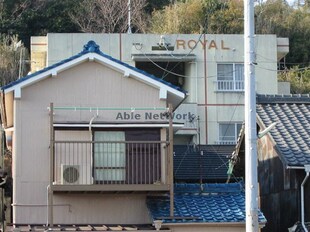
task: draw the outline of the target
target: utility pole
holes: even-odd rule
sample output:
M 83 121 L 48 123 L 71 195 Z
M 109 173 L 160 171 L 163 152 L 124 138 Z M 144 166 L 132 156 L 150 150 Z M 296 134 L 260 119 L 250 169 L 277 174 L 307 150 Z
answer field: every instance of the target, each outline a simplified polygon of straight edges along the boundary
M 258 232 L 258 202 L 257 166 L 257 149 L 256 114 L 256 104 L 255 81 L 255 69 L 254 65 L 255 61 L 254 32 L 254 0 L 244 0 L 244 66 L 245 74 L 244 78 L 245 80 L 245 195 L 246 201 L 245 205 L 246 213 L 246 232 Z
M 131 0 L 128 0 L 128 29 L 127 33 L 130 34 L 132 33 L 131 28 Z
M 169 155 L 168 162 L 169 176 L 170 194 L 170 217 L 174 217 L 174 176 L 173 157 L 173 132 L 173 108 L 171 103 L 168 105 L 169 109 L 169 148 L 168 155 Z

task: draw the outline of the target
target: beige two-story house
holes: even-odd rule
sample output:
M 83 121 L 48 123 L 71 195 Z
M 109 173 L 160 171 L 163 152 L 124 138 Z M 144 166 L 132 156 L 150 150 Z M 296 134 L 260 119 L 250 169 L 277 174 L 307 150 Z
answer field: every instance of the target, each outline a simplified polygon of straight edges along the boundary
M 114 225 L 152 224 L 146 205 L 146 195 L 152 193 L 168 193 L 172 185 L 168 166 L 170 162 L 168 154 L 170 143 L 168 142 L 169 112 L 168 106 L 175 108 L 182 102 L 186 95 L 181 89 L 102 53 L 95 42 L 90 41 L 79 54 L 2 87 L 1 110 L 3 123 L 8 140 L 12 139 L 13 203 L 13 225 L 91 225 Z

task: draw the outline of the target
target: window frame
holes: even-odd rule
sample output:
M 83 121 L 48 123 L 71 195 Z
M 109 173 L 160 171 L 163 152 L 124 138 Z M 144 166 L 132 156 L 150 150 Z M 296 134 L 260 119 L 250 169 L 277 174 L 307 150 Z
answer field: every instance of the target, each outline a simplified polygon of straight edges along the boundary
M 244 90 L 244 64 L 242 63 L 232 62 L 234 63 L 217 63 L 217 80 L 215 81 L 216 83 L 216 91 L 221 92 L 243 92 Z M 221 65 L 232 65 L 232 78 L 226 79 L 224 78 L 228 76 L 218 74 L 219 73 L 219 66 Z M 238 66 L 242 67 L 242 71 L 241 75 L 236 75 L 240 72 L 237 67 Z M 224 77 L 222 80 L 218 78 L 220 77 Z
M 126 142 L 125 131 L 112 131 L 94 131 L 92 141 L 97 142 L 108 142 L 101 144 L 94 143 L 93 148 L 93 177 L 95 181 L 103 182 L 107 182 L 111 181 L 116 182 L 121 182 L 126 180 L 126 145 L 121 143 L 109 144 L 109 142 L 115 142 L 117 141 L 122 142 Z M 96 137 L 96 133 L 106 133 L 106 135 L 110 134 L 114 137 L 119 137 L 119 139 L 97 140 Z M 103 152 L 103 157 L 98 158 L 95 154 Z M 120 157 L 114 160 L 114 156 L 116 155 Z M 113 136 L 111 133 L 115 133 Z M 117 175 L 116 172 L 120 172 Z M 111 159 L 109 158 L 111 155 Z M 105 135 L 102 136 L 105 137 Z
M 218 144 L 236 144 L 242 125 L 242 122 L 219 122 L 218 125 Z M 223 125 L 229 126 L 233 125 L 234 127 L 234 135 L 221 135 L 221 130 L 222 132 L 221 126 L 225 126 Z M 226 137 L 233 137 L 233 139 L 231 140 L 226 139 L 222 139 Z M 226 129 L 226 133 L 228 130 L 229 129 Z

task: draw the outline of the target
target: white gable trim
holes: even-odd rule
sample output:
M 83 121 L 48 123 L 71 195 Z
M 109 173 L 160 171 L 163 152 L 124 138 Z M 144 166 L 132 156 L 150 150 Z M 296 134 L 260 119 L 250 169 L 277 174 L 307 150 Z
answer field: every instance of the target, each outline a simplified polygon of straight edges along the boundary
M 21 88 L 15 88 L 14 93 L 14 98 L 16 99 L 20 99 L 21 97 Z
M 167 99 L 167 89 L 161 88 L 159 94 L 159 98 L 162 99 Z
M 8 93 L 9 92 L 17 90 L 15 89 L 20 89 L 26 87 L 42 80 L 51 76 L 55 76 L 56 75 L 60 72 L 75 66 L 83 62 L 89 58 L 86 56 L 82 56 L 73 60 L 58 66 L 54 68 L 41 73 L 34 76 L 26 80 L 16 84 L 4 90 L 4 93 Z
M 151 78 L 143 74 L 129 68 L 123 65 L 111 60 L 96 53 L 87 53 L 83 55 L 70 61 L 60 65 L 52 69 L 46 71 L 42 73 L 36 75 L 26 80 L 16 84 L 4 90 L 4 93 L 6 93 L 17 90 L 35 83 L 51 76 L 57 76 L 60 72 L 75 66 L 83 62 L 88 61 L 95 61 L 111 68 L 112 69 L 122 73 L 126 77 L 132 77 L 146 84 L 154 87 L 160 90 L 160 98 L 164 98 L 165 92 L 169 92 L 176 96 L 182 98 L 186 98 L 184 93 Z

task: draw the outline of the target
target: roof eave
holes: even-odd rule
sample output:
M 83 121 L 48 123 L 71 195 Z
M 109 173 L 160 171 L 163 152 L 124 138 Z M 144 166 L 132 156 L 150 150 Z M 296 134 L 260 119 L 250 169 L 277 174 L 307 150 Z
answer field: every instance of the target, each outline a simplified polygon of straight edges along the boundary
M 165 84 L 151 78 L 130 68 L 125 66 L 110 59 L 100 54 L 93 52 L 88 52 L 66 62 L 59 64 L 60 65 L 55 64 L 55 67 L 47 70 L 41 73 L 35 73 L 18 80 L 6 86 L 2 87 L 3 92 L 6 93 L 13 91 L 16 91 L 16 93 L 19 93 L 21 89 L 25 87 L 33 84 L 43 79 L 47 78 L 51 76 L 57 76 L 58 73 L 75 66 L 86 61 L 96 61 L 105 65 L 115 70 L 123 73 L 124 77 L 132 77 L 136 79 L 149 85 L 159 89 L 161 98 L 166 99 L 168 94 L 169 93 L 176 97 L 177 101 L 182 101 L 186 96 L 185 92 L 180 91 Z
M 81 55 L 81 56 L 71 60 L 58 65 L 56 64 L 54 68 L 49 69 L 45 71 L 42 70 L 37 73 L 38 74 L 34 73 L 29 75 L 10 84 L 6 86 L 2 87 L 2 89 L 5 94 L 9 92 L 19 90 L 42 80 L 43 79 L 53 76 L 54 77 L 58 75 L 61 72 L 75 66 L 88 60 L 91 59 L 90 53 L 86 53 L 88 54 Z

